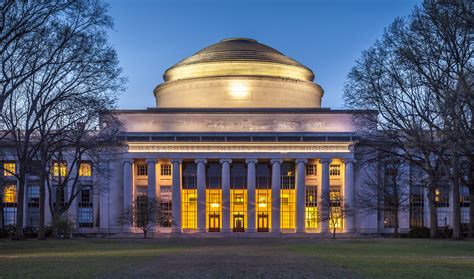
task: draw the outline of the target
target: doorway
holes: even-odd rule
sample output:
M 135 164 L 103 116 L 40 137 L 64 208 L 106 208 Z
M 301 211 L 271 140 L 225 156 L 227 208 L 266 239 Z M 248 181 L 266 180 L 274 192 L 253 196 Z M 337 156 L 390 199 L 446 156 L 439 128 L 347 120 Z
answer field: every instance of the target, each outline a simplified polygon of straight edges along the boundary
M 269 232 L 269 218 L 268 213 L 259 213 L 257 217 L 257 232 Z
M 220 232 L 220 214 L 216 213 L 211 213 L 209 216 L 209 226 L 208 231 L 211 232 Z
M 237 215 L 233 215 L 233 232 L 243 232 L 245 231 L 244 222 L 244 215 L 242 214 L 235 214 Z

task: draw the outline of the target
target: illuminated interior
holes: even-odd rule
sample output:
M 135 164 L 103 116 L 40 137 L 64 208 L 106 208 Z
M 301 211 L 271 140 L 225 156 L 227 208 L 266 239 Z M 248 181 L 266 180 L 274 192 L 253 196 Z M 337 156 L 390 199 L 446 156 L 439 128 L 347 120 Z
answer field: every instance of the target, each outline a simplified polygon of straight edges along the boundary
M 62 177 L 66 176 L 67 172 L 67 167 L 65 162 L 57 163 L 59 162 L 54 162 L 53 165 L 53 175 L 56 176 L 62 176 Z
M 341 206 L 342 206 L 342 202 L 341 187 L 331 187 L 330 192 L 330 200 L 329 225 L 331 229 L 342 229 L 343 227 L 343 217 Z
M 317 197 L 317 187 L 307 187 L 306 189 L 305 206 L 305 218 L 306 228 L 311 229 L 319 228 L 318 227 L 318 218 Z
M 222 189 L 206 189 L 206 227 L 209 232 L 219 232 L 222 225 Z
M 185 229 L 196 229 L 197 227 L 197 190 L 195 189 L 183 189 L 182 192 L 182 228 Z
M 90 177 L 92 173 L 91 163 L 85 162 L 81 162 L 79 168 L 79 176 L 85 176 Z
M 3 165 L 4 171 L 4 176 L 13 176 L 15 174 L 16 170 L 16 164 L 14 163 L 4 163 L 4 167 Z
M 247 189 L 231 189 L 230 196 L 230 204 L 231 210 L 230 208 L 231 220 L 230 225 L 232 230 L 236 232 L 243 232 L 247 227 Z
M 291 229 L 295 228 L 296 201 L 295 189 L 281 189 L 280 192 L 280 220 L 282 229 Z
M 256 228 L 258 232 L 268 232 L 271 227 L 271 216 L 272 212 L 271 193 L 271 189 L 257 189 L 256 192 L 256 224 L 257 228 Z
M 16 185 L 10 185 L 5 187 L 4 186 L 3 195 L 3 202 L 6 203 L 16 203 L 17 199 Z

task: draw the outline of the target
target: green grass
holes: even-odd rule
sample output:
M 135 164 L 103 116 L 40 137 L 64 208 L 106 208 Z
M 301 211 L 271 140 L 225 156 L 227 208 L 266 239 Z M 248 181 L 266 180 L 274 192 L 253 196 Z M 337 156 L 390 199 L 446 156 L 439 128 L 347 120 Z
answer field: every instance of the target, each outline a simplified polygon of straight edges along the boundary
M 235 277 L 261 277 L 273 278 L 277 277 L 370 278 L 474 278 L 474 241 L 420 240 L 404 239 L 400 240 L 388 239 L 323 240 L 311 239 L 263 239 L 187 239 L 121 240 L 95 239 L 84 240 L 10 241 L 0 241 L 0 278 L 89 278 L 93 277 L 110 278 L 148 277 L 153 278 L 182 277 Z

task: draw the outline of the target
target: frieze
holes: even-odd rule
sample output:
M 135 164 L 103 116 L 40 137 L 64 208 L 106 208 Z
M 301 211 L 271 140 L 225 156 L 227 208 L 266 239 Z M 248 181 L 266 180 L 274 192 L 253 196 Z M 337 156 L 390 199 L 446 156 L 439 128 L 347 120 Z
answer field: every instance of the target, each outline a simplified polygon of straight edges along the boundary
M 166 143 L 162 144 L 156 143 L 130 143 L 128 146 L 128 152 L 174 152 L 178 153 L 187 152 L 353 152 L 350 148 L 351 143 L 330 144 L 304 144 L 278 145 L 280 144 L 272 145 L 268 145 L 248 144 L 244 145 L 216 144 L 172 144 Z

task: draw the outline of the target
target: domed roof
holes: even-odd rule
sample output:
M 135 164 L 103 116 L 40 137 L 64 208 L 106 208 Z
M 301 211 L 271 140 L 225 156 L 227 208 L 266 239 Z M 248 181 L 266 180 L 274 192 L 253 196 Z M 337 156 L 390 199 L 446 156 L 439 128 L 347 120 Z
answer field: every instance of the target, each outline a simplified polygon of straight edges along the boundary
M 285 78 L 291 78 L 311 81 L 315 78 L 313 72 L 308 68 L 295 60 L 268 46 L 260 43 L 255 40 L 246 38 L 228 38 L 201 50 L 189 57 L 184 59 L 166 71 L 164 75 L 165 82 L 173 80 L 209 76 L 248 75 L 279 76 Z M 226 64 L 226 70 L 220 69 L 217 74 L 215 69 L 209 74 L 209 63 L 215 64 Z M 292 68 L 300 74 L 287 74 L 293 71 L 288 68 Z M 193 73 L 189 70 L 183 71 L 183 68 L 191 68 Z M 205 70 L 199 66 L 206 66 Z M 202 75 L 203 71 L 207 74 Z M 277 70 L 275 66 L 279 67 Z

